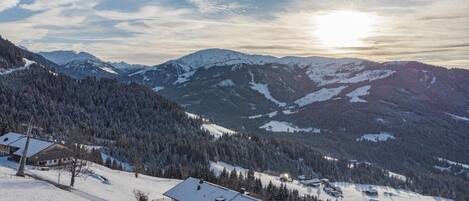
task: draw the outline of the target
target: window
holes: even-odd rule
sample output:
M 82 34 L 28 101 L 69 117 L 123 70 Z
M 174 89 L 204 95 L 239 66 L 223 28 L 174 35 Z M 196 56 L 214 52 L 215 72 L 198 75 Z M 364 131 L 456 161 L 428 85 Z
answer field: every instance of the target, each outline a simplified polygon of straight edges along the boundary
M 9 138 L 7 136 L 3 141 L 5 142 L 9 140 Z

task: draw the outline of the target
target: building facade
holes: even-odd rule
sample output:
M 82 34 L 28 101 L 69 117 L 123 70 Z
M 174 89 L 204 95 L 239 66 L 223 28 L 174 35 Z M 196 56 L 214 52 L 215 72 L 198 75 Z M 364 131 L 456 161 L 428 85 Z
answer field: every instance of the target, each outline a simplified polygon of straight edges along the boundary
M 58 165 L 65 164 L 71 161 L 73 154 L 67 147 L 61 144 L 41 139 L 30 137 L 30 139 L 27 153 L 26 154 L 27 163 L 31 165 L 44 166 L 54 166 Z M 10 132 L 0 137 L 0 156 L 9 156 L 9 159 L 19 161 L 23 154 L 27 138 L 24 134 L 14 133 Z

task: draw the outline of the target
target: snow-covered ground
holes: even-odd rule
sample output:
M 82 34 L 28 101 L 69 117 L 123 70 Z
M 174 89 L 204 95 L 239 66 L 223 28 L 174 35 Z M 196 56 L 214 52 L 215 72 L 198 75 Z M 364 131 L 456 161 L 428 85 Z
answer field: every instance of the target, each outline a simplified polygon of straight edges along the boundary
M 362 99 L 361 98 L 361 97 L 369 95 L 369 91 L 371 87 L 371 85 L 365 85 L 367 86 L 360 87 L 349 93 L 345 95 L 350 98 L 351 98 L 350 101 L 352 103 L 363 102 L 367 102 L 366 100 Z
M 106 167 L 96 164 L 92 164 L 90 169 L 95 173 L 86 177 L 78 177 L 75 184 L 75 189 L 90 195 L 104 200 L 123 201 L 135 200 L 133 192 L 136 189 L 148 193 L 151 200 L 164 198 L 162 194 L 182 181 L 178 180 L 153 177 L 140 174 L 138 178 L 135 178 L 134 174 L 130 172 L 112 170 Z M 31 179 L 27 179 L 17 178 L 13 176 L 16 172 L 14 169 L 17 165 L 15 162 L 7 161 L 4 157 L 0 159 L 0 200 L 5 201 L 13 200 L 36 201 L 61 201 L 65 200 L 72 201 L 90 200 L 84 199 L 72 192 L 61 190 L 48 183 Z M 34 174 L 51 181 L 58 182 L 58 176 L 60 171 L 60 184 L 69 184 L 70 175 L 66 172 L 53 169 L 46 171 L 37 170 L 28 167 L 27 172 Z M 106 178 L 109 182 L 108 184 L 104 183 L 102 178 Z
M 391 177 L 405 182 L 407 178 L 406 176 L 396 173 L 389 171 L 388 172 L 389 177 Z
M 178 84 L 183 83 L 189 81 L 189 78 L 193 76 L 196 72 L 195 69 L 194 71 L 190 71 L 186 73 L 180 74 L 177 79 L 173 84 Z
M 14 169 L 2 166 L 0 165 L 0 200 L 5 201 L 61 201 L 65 200 L 70 201 L 86 201 L 88 200 L 72 193 L 58 188 L 53 185 L 43 181 L 39 181 L 26 176 L 25 178 L 15 176 L 16 172 Z
M 279 106 L 282 107 L 286 106 L 286 103 L 279 101 L 272 96 L 268 88 L 268 85 L 266 84 L 256 83 L 252 81 L 251 83 L 250 81 L 250 88 L 258 92 L 264 96 L 265 98 Z
M 438 197 L 426 196 L 415 193 L 410 191 L 391 188 L 392 187 L 361 184 L 357 184 L 342 182 L 331 183 L 341 188 L 344 196 L 343 201 L 368 201 L 373 198 L 382 201 L 450 201 L 452 200 Z M 323 191 L 322 186 L 320 188 L 308 187 L 303 185 L 297 180 L 293 180 L 293 182 L 281 182 L 278 176 L 274 176 L 259 172 L 255 172 L 255 177 L 260 179 L 263 185 L 266 186 L 270 182 L 277 186 L 284 184 L 289 189 L 297 189 L 301 196 L 306 194 L 313 195 L 319 195 L 320 198 L 324 200 L 336 200 L 336 198 L 330 196 L 325 192 Z M 239 174 L 247 175 L 248 170 L 241 167 L 235 166 L 222 162 L 211 162 L 211 168 L 216 174 L 220 174 L 225 169 L 228 171 L 236 170 Z M 361 192 L 371 186 L 378 191 L 378 196 L 369 196 Z
M 0 75 L 5 75 L 10 74 L 16 71 L 24 70 L 30 68 L 28 67 L 36 62 L 29 60 L 25 58 L 23 58 L 23 60 L 25 63 L 26 64 L 22 67 L 15 68 L 11 69 L 0 69 Z
M 210 123 L 211 122 L 207 119 L 201 118 L 199 115 L 187 112 L 185 112 L 186 114 L 189 118 L 198 119 L 203 119 L 201 120 L 205 123 L 202 124 L 201 129 L 206 131 L 216 138 L 218 138 L 225 134 L 227 135 L 231 135 L 236 133 L 236 132 L 227 128 L 220 126 L 216 124 Z
M 156 86 L 152 88 L 153 90 L 157 92 L 166 88 L 163 86 Z
M 469 164 L 467 164 L 456 162 L 446 159 L 438 157 L 437 159 L 436 157 L 437 160 L 445 162 L 451 165 L 458 165 L 466 169 L 469 169 Z
M 368 70 L 359 73 L 352 77 L 347 79 L 341 80 L 340 83 L 356 83 L 366 81 L 372 81 L 382 79 L 390 76 L 396 72 L 392 70 Z
M 333 88 L 323 88 L 317 91 L 307 94 L 303 97 L 295 101 L 295 105 L 296 104 L 301 107 L 308 105 L 312 103 L 326 101 L 331 99 L 339 94 L 342 90 L 346 88 L 346 86 L 339 86 L 341 87 Z
M 101 69 L 107 72 L 114 74 L 120 74 L 118 73 L 111 68 L 106 66 L 102 66 L 104 67 L 100 67 Z
M 391 140 L 395 139 L 395 137 L 390 133 L 385 132 L 381 132 L 378 134 L 365 134 L 361 136 L 362 137 L 356 139 L 356 141 L 366 141 L 377 142 Z
M 209 123 L 204 123 L 203 125 L 202 123 L 201 129 L 208 131 L 210 134 L 216 138 L 222 137 L 221 136 L 226 134 L 227 135 L 231 135 L 237 133 L 234 131 L 221 126 L 215 124 Z
M 273 121 L 271 121 L 259 127 L 262 129 L 273 132 L 287 132 L 291 133 L 298 132 L 309 132 L 320 133 L 320 129 L 310 127 L 306 128 L 301 128 L 291 123 L 287 122 Z
M 449 113 L 444 113 L 447 115 L 448 115 L 454 119 L 460 121 L 469 121 L 469 118 L 467 117 L 457 115 Z
M 264 114 L 260 114 L 248 116 L 248 119 L 255 119 L 263 117 L 267 117 L 266 116 L 270 118 L 271 118 L 277 115 L 278 113 L 279 112 L 275 111 L 273 112 L 272 112 Z
M 216 84 L 216 86 L 227 87 L 235 86 L 234 82 L 230 79 L 227 79 L 223 80 Z

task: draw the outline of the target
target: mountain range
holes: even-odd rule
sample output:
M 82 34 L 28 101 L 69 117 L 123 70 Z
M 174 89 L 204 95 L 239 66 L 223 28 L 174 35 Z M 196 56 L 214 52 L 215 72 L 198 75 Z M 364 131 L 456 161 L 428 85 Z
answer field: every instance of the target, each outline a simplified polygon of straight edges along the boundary
M 460 189 L 455 186 L 464 186 L 469 178 L 468 160 L 469 128 L 469 71 L 461 69 L 449 69 L 411 61 L 376 62 L 351 58 L 302 57 L 278 57 L 262 55 L 252 55 L 225 49 L 209 49 L 196 52 L 152 67 L 106 62 L 91 54 L 68 51 L 35 54 L 0 39 L 0 68 L 1 132 L 20 128 L 19 123 L 31 115 L 40 117 L 38 123 L 50 133 L 55 134 L 81 132 L 110 149 L 119 158 L 129 161 L 138 153 L 154 168 L 174 172 L 174 164 L 182 164 L 186 167 L 202 167 L 210 160 L 222 160 L 254 169 L 279 171 L 286 170 L 295 174 L 314 169 L 331 178 L 372 183 L 376 182 L 403 185 L 387 179 L 387 174 L 371 168 L 375 166 L 405 175 L 409 180 L 405 185 L 421 192 L 452 197 L 467 196 L 467 189 Z M 201 119 L 189 120 L 183 110 L 194 113 L 236 131 L 240 134 L 215 139 L 200 129 L 205 120 Z M 353 169 L 348 166 L 350 161 L 374 166 L 361 166 Z
M 73 72 L 68 74 L 74 77 L 93 75 L 114 78 L 124 82 L 136 82 L 149 87 L 169 99 L 178 103 L 188 111 L 207 117 L 224 126 L 243 132 L 264 133 L 273 137 L 307 144 L 325 152 L 362 160 L 370 160 L 395 170 L 402 170 L 411 166 L 417 158 L 431 161 L 435 157 L 451 158 L 451 160 L 469 163 L 469 134 L 469 71 L 461 69 L 449 69 L 412 61 L 375 62 L 361 59 L 349 58 L 303 57 L 290 56 L 281 58 L 264 55 L 253 55 L 225 49 L 206 49 L 155 66 L 138 68 L 130 73 L 124 73 L 115 67 L 109 67 L 116 73 L 96 74 L 95 70 L 88 71 L 78 76 Z M 94 56 L 84 53 L 75 54 L 77 59 L 62 61 L 69 57 L 54 53 L 39 53 L 67 70 L 71 64 L 91 60 L 98 60 Z M 404 163 L 394 163 L 398 151 L 409 153 L 400 155 Z M 429 162 L 424 169 L 431 169 L 434 162 Z M 96 69 L 96 64 L 91 67 L 84 70 Z M 389 154 L 390 150 L 397 153 Z

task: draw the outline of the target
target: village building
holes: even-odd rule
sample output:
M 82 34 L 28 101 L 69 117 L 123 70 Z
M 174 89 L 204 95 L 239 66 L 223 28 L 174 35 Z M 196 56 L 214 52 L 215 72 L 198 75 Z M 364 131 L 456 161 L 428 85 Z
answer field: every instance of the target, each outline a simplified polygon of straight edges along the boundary
M 321 180 L 317 178 L 312 179 L 304 180 L 300 181 L 300 183 L 306 186 L 314 187 L 318 188 L 316 187 L 320 187 L 321 183 Z
M 364 192 L 364 193 L 370 196 L 376 196 L 378 195 L 378 191 L 371 186 L 370 186 L 362 192 Z
M 280 181 L 285 182 L 293 182 L 293 178 L 287 173 L 283 173 L 282 175 L 281 173 L 279 177 Z
M 243 192 L 239 192 L 208 182 L 202 180 L 189 177 L 174 187 L 163 194 L 168 197 L 175 201 L 262 201 L 260 200 L 244 194 Z
M 26 154 L 27 164 L 31 165 L 44 166 L 54 166 L 67 163 L 71 161 L 72 157 L 72 153 L 68 148 L 61 144 L 37 138 L 30 137 L 28 149 Z M 27 139 L 26 135 L 10 132 L 0 137 L 0 156 L 9 156 L 9 159 L 19 161 L 22 157 Z

